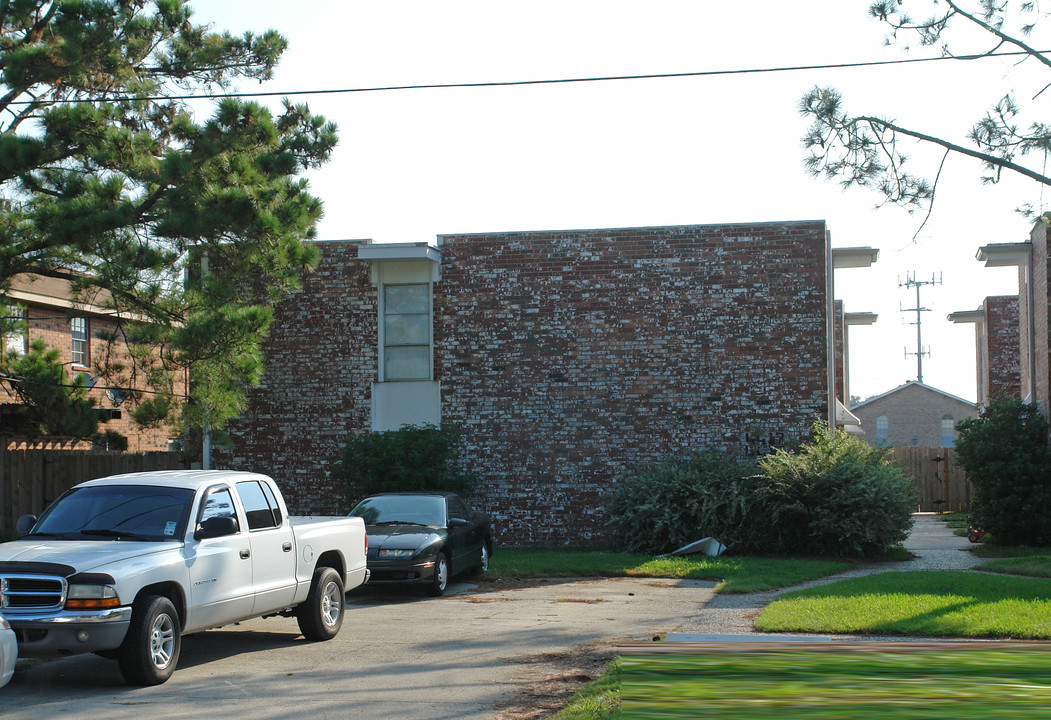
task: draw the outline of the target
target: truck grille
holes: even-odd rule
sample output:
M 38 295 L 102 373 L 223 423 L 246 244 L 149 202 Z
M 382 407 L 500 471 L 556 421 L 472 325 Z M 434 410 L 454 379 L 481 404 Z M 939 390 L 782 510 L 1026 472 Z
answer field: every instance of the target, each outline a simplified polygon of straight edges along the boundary
M 59 609 L 64 605 L 66 590 L 66 581 L 59 577 L 24 575 L 26 576 L 0 576 L 0 610 L 15 612 L 22 610 L 48 610 Z

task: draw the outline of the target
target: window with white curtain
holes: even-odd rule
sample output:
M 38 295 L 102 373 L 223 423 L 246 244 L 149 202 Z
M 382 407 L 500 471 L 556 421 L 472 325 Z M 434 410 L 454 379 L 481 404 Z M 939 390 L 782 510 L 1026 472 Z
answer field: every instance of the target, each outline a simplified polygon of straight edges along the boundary
M 410 284 L 384 284 L 383 289 L 383 368 L 385 381 L 426 380 L 431 379 L 431 292 L 429 283 Z

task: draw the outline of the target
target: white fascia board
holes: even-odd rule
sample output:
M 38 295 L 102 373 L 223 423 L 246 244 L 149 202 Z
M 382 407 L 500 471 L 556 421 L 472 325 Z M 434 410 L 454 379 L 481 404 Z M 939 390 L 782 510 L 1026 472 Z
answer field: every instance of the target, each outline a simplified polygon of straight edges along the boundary
M 979 323 L 984 322 L 985 314 L 983 310 L 974 310 L 972 311 L 960 311 L 949 314 L 946 318 L 951 322 L 960 324 Z
M 863 267 L 869 267 L 877 261 L 879 256 L 879 250 L 871 247 L 851 247 L 847 248 L 832 248 L 833 269 Z
M 387 243 L 369 244 L 358 246 L 358 259 L 374 261 L 407 260 L 428 260 L 435 263 L 440 264 L 441 260 L 441 251 L 436 247 L 424 242 L 418 243 Z
M 985 263 L 986 267 L 999 267 L 1024 266 L 1028 265 L 1032 244 L 1024 241 L 1023 243 L 1004 243 L 992 244 L 980 247 L 976 255 L 976 259 Z
M 868 325 L 874 324 L 878 318 L 877 314 L 870 312 L 849 312 L 844 314 L 844 322 L 847 326 Z

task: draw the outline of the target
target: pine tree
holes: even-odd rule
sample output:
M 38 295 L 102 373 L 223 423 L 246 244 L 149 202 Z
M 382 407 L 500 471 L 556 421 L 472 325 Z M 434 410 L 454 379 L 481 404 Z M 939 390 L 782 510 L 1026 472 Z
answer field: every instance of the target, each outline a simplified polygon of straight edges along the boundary
M 13 304 L 4 295 L 13 277 L 25 274 L 66 279 L 85 297 L 104 297 L 119 326 L 106 340 L 113 349 L 127 344 L 129 351 L 103 353 L 95 369 L 107 384 L 130 388 L 132 415 L 144 426 L 181 418 L 189 428 L 219 428 L 243 409 L 247 388 L 258 382 L 264 364 L 260 348 L 271 322 L 273 304 L 298 286 L 300 278 L 316 261 L 316 249 L 302 241 L 313 238 L 323 208 L 300 174 L 325 162 L 336 144 L 336 126 L 285 100 L 277 114 L 258 103 L 225 97 L 216 102 L 211 116 L 199 123 L 185 98 L 194 93 L 221 93 L 238 80 L 268 80 L 287 43 L 276 31 L 236 36 L 195 23 L 185 0 L 0 0 L 0 306 Z M 184 284 L 185 269 L 198 269 L 206 257 L 212 271 Z M 189 378 L 189 397 L 180 389 Z

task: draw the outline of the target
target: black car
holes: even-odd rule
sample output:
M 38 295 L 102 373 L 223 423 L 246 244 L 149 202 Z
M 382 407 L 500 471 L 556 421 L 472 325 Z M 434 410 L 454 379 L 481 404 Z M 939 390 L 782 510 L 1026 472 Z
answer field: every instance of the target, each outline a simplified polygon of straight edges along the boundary
M 450 577 L 466 572 L 487 570 L 493 547 L 489 518 L 486 514 L 472 509 L 457 494 L 436 492 L 415 492 L 411 493 L 390 493 L 371 496 L 360 502 L 349 514 L 364 518 L 368 539 L 367 563 L 371 573 L 369 584 L 393 582 L 421 584 L 429 595 L 439 596 L 444 593 Z

